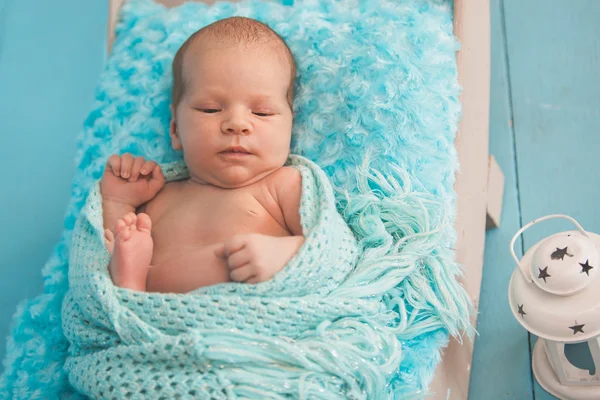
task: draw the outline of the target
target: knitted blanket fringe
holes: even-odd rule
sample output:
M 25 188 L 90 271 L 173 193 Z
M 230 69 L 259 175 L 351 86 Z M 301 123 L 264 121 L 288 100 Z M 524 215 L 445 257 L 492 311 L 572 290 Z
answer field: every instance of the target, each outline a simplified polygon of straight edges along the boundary
M 95 398 L 125 398 L 280 399 L 299 398 L 322 399 L 391 399 L 406 383 L 407 377 L 400 374 L 404 342 L 433 331 L 444 330 L 455 336 L 465 330 L 472 334 L 469 322 L 470 303 L 464 290 L 455 280 L 459 266 L 442 262 L 452 250 L 444 248 L 449 218 L 435 212 L 444 208 L 430 196 L 411 187 L 414 182 L 400 167 L 391 167 L 392 175 L 386 177 L 369 167 L 368 156 L 359 171 L 357 195 L 334 190 L 322 170 L 315 164 L 301 156 L 291 156 L 288 163 L 302 173 L 301 219 L 306 242 L 285 268 L 270 281 L 255 285 L 228 283 L 202 288 L 188 294 L 146 293 L 122 289 L 113 285 L 107 270 L 109 256 L 102 243 L 102 206 L 97 183 L 89 196 L 74 231 L 69 274 L 70 287 L 63 304 L 63 329 L 71 344 L 65 368 L 71 384 L 82 393 Z M 179 163 L 162 167 L 168 181 L 186 177 L 186 171 Z

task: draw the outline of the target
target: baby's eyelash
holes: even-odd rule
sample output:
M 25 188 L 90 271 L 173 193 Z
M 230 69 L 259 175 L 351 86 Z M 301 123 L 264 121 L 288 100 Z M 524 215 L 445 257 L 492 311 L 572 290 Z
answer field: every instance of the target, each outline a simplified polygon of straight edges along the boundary
M 211 114 L 217 113 L 221 111 L 220 109 L 212 109 L 198 108 L 197 110 L 204 113 Z M 253 112 L 253 114 L 254 114 L 261 117 L 266 117 L 274 115 L 274 113 L 270 112 Z

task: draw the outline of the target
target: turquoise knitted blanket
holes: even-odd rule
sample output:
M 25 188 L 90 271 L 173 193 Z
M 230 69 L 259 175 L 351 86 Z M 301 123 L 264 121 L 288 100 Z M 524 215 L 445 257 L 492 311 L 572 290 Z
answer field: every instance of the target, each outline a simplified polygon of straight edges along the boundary
M 102 203 L 98 183 L 94 187 L 74 229 L 69 276 L 70 286 L 63 308 L 63 329 L 72 346 L 65 367 L 74 388 L 94 398 L 127 398 L 144 394 L 143 398 L 185 398 L 220 399 L 253 396 L 257 398 L 281 398 L 301 392 L 310 398 L 345 399 L 366 392 L 376 395 L 386 393 L 386 378 L 398 364 L 390 341 L 397 341 L 387 332 L 385 311 L 376 297 L 357 299 L 347 295 L 348 286 L 340 291 L 343 282 L 356 265 L 358 245 L 351 231 L 337 211 L 331 184 L 321 169 L 304 157 L 292 156 L 288 162 L 302 173 L 302 195 L 300 213 L 305 243 L 284 269 L 271 280 L 260 284 L 227 283 L 201 288 L 189 294 L 173 294 L 137 292 L 113 286 L 107 269 L 109 256 L 103 245 Z M 163 167 L 167 181 L 186 177 L 186 170 L 179 163 Z M 367 334 L 374 348 L 367 358 L 363 347 Z M 355 328 L 372 319 L 377 324 Z M 377 349 L 385 342 L 385 349 Z
M 301 156 L 290 156 L 288 164 L 298 169 L 302 174 L 301 221 L 305 243 L 284 269 L 271 280 L 260 284 L 226 283 L 202 288 L 186 294 L 136 292 L 114 286 L 107 269 L 110 257 L 103 244 L 102 201 L 98 182 L 94 185 L 74 229 L 69 274 L 70 287 L 63 304 L 63 329 L 72 346 L 64 367 L 71 383 L 79 392 L 95 398 L 165 398 L 236 399 L 240 398 L 383 399 L 393 397 L 402 352 L 396 335 L 406 329 L 405 311 L 391 289 L 402 281 L 410 271 L 400 267 L 417 268 L 438 244 L 434 231 L 416 240 L 402 240 L 387 248 L 379 249 L 373 244 L 360 248 L 353 233 L 338 211 L 333 189 L 326 175 L 316 164 Z M 369 221 L 387 214 L 386 219 L 405 218 L 403 207 L 398 204 L 379 204 L 371 199 L 367 207 L 349 218 L 350 225 L 368 225 Z M 167 181 L 187 178 L 187 170 L 180 162 L 162 166 Z M 379 175 L 379 184 L 394 185 Z

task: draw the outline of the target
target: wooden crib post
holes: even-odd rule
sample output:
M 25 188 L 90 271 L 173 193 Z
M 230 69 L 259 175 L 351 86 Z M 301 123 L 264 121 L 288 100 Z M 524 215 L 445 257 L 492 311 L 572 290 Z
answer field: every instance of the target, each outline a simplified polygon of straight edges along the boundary
M 490 159 L 488 155 L 490 72 L 490 0 L 454 0 L 454 31 L 462 46 L 457 54 L 458 78 L 463 90 L 461 95 L 462 117 L 455 143 L 459 154 L 460 171 L 457 175 L 455 187 L 457 195 L 457 217 L 455 226 L 457 231 L 456 258 L 465 268 L 465 275 L 462 281 L 477 311 L 481 284 L 488 203 L 488 193 L 495 195 L 491 200 L 491 209 L 495 219 L 499 222 L 503 183 L 502 173 L 497 166 L 492 164 L 493 175 L 490 180 Z M 450 399 L 467 399 L 474 343 L 466 340 L 461 345 L 456 339 L 452 339 L 443 353 L 442 362 L 438 367 L 431 387 L 432 399 L 446 399 L 450 390 Z M 476 312 L 472 317 L 472 325 L 476 325 Z M 488 180 L 494 188 L 488 192 Z

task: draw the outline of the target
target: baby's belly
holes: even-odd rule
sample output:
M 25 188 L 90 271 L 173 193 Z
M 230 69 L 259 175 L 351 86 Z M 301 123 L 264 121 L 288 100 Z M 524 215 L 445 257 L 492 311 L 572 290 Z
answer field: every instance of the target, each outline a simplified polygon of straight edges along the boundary
M 175 293 L 186 293 L 203 286 L 207 286 L 230 281 L 228 268 L 224 260 L 216 256 L 214 252 L 219 243 L 210 245 L 194 247 L 186 247 L 182 246 L 170 250 L 153 254 L 153 264 L 149 271 L 147 279 L 147 292 Z

